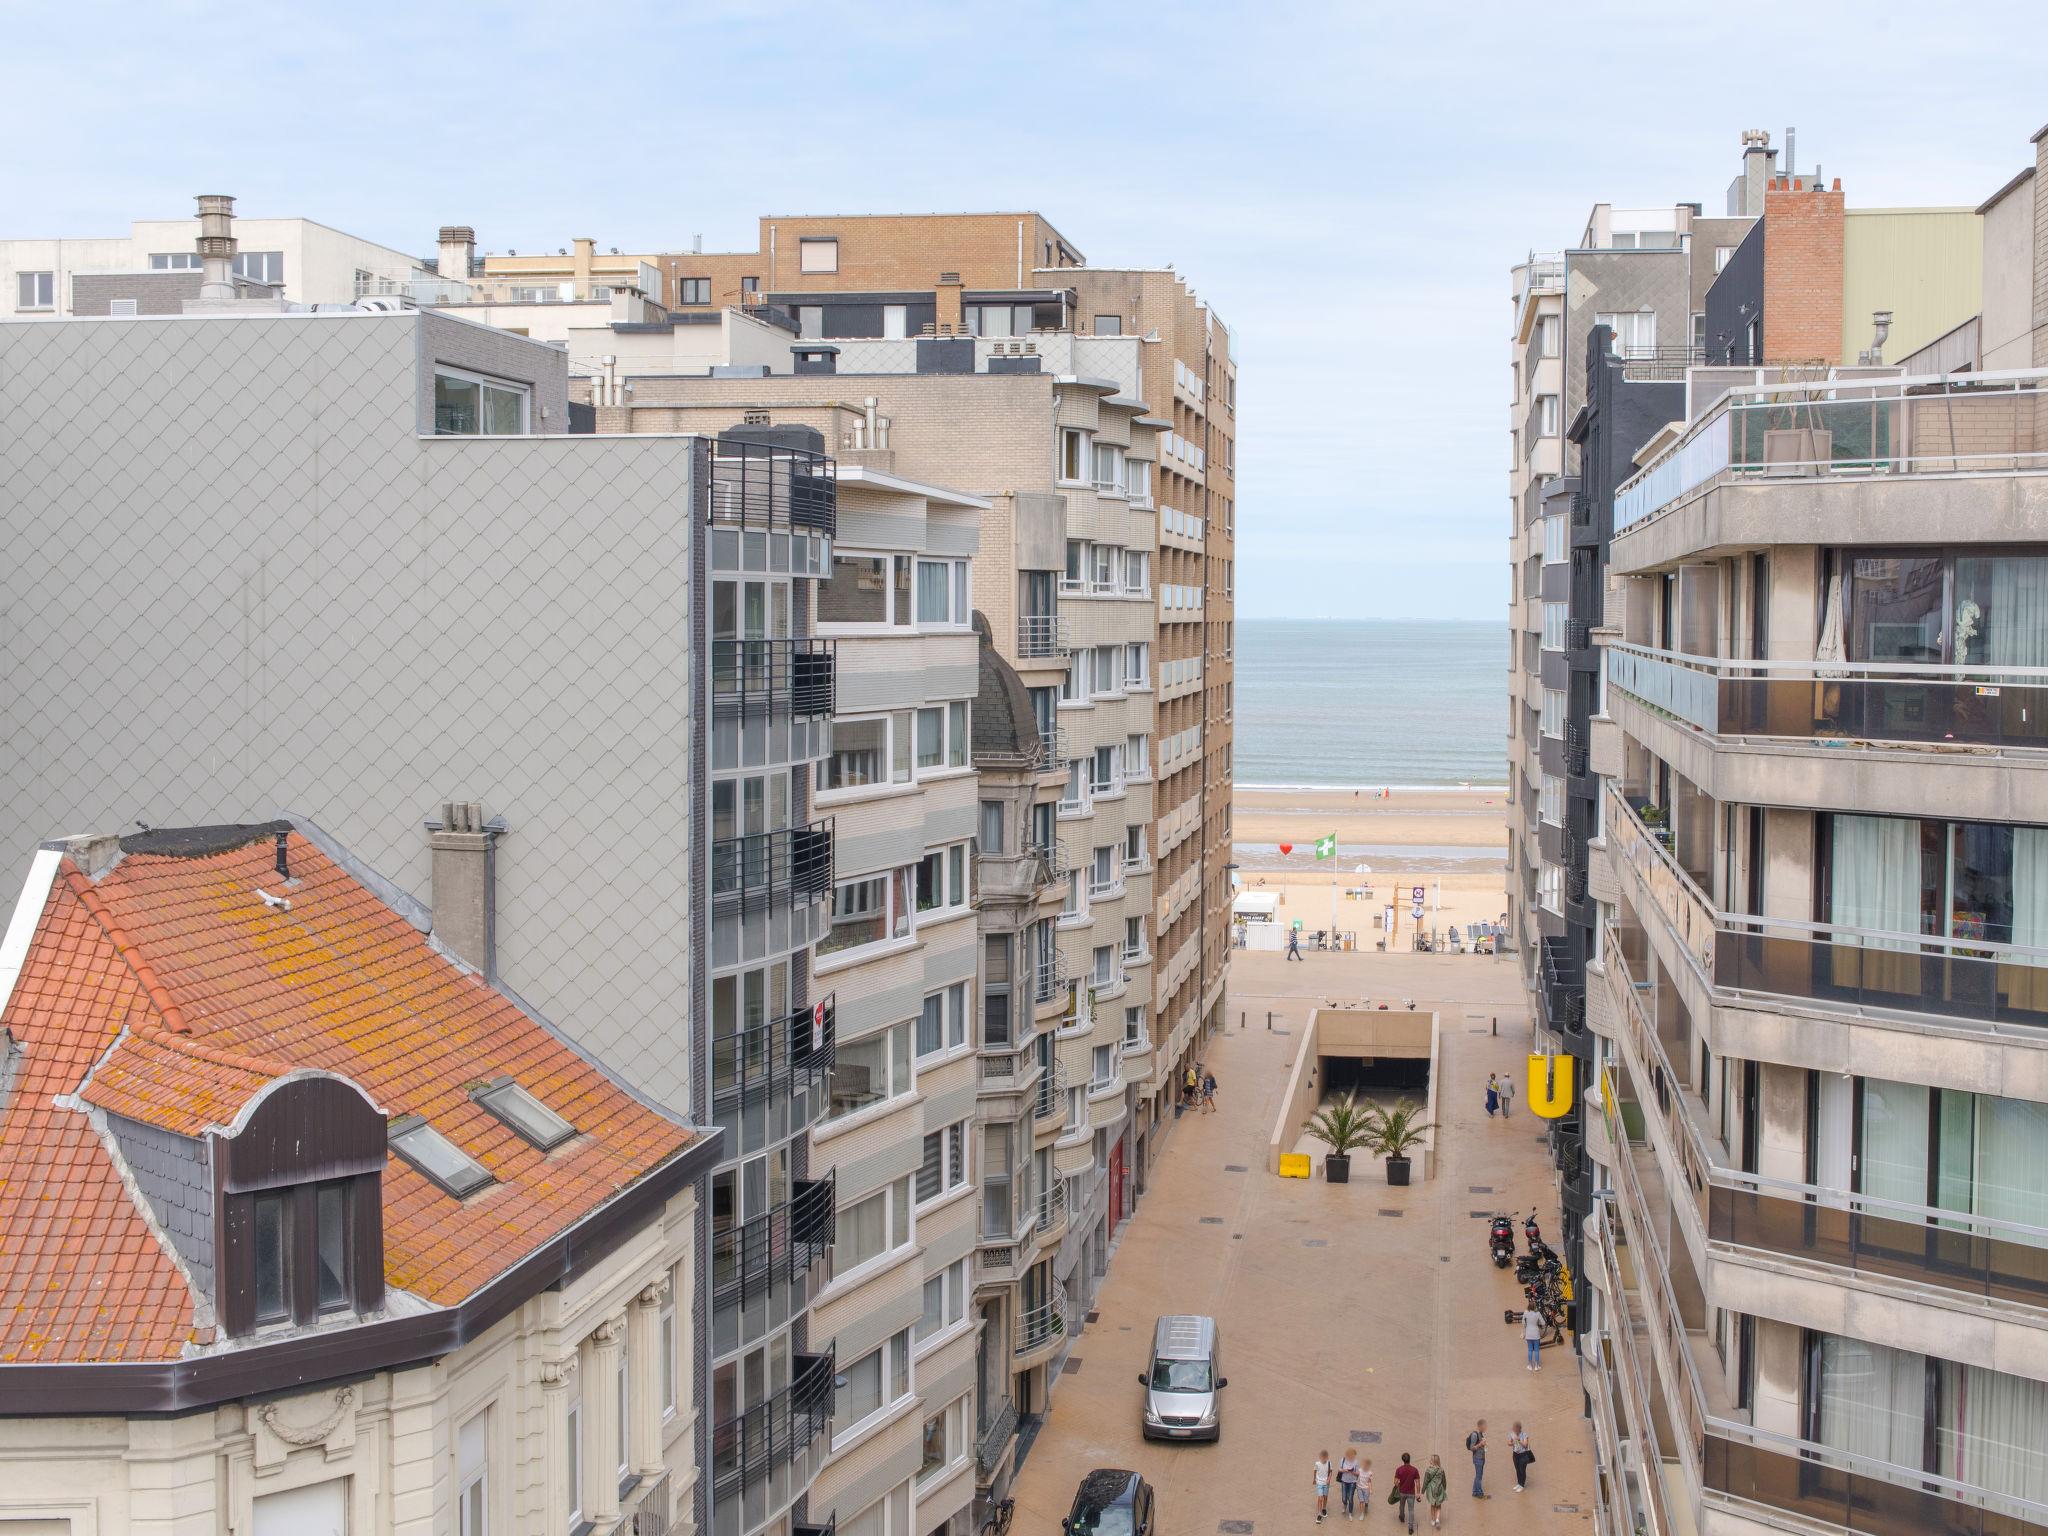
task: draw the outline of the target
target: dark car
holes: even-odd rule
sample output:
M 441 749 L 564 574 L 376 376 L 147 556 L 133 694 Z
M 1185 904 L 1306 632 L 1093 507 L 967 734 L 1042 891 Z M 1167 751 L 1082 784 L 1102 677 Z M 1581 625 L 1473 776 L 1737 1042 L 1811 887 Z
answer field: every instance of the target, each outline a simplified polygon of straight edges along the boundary
M 1081 1482 L 1069 1514 L 1062 1522 L 1062 1529 L 1070 1536 L 1150 1536 L 1155 1527 L 1153 1490 L 1141 1475 L 1128 1470 L 1103 1468 L 1092 1471 Z

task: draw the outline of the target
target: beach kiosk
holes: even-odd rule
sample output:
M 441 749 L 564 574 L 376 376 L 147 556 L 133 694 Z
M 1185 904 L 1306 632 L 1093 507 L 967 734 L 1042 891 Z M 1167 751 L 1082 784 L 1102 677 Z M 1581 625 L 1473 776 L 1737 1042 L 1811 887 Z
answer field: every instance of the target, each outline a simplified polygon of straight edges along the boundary
M 1233 899 L 1232 910 L 1233 923 L 1242 939 L 1241 948 L 1278 951 L 1285 946 L 1285 932 L 1278 916 L 1279 894 L 1271 891 L 1242 891 Z

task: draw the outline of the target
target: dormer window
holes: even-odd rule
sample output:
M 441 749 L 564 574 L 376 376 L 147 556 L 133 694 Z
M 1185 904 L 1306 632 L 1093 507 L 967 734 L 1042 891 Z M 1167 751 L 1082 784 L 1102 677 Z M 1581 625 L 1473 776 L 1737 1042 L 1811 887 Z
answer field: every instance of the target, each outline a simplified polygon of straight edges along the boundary
M 575 1127 L 514 1081 L 507 1079 L 476 1091 L 475 1098 L 531 1145 L 543 1151 L 551 1150 L 576 1135 Z
M 406 1117 L 392 1123 L 389 1146 L 411 1166 L 445 1192 L 460 1199 L 491 1182 L 491 1174 L 419 1117 Z
M 311 1313 L 317 1315 L 354 1309 L 351 1279 L 349 1201 L 350 1179 L 262 1192 L 252 1199 L 252 1316 L 257 1327 L 294 1320 L 305 1307 L 296 1282 L 302 1272 L 311 1271 Z

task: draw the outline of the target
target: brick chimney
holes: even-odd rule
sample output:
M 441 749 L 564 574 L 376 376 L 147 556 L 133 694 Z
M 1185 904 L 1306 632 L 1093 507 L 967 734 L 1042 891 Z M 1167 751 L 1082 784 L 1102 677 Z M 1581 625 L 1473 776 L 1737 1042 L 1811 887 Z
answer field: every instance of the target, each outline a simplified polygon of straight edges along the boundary
M 1768 181 L 1764 196 L 1763 362 L 1767 364 L 1823 362 L 1838 365 L 1842 360 L 1845 202 L 1839 179 L 1826 191 L 1810 176 L 1779 176 Z
M 495 981 L 495 843 L 506 826 L 501 818 L 486 819 L 480 802 L 447 802 L 442 805 L 440 820 L 427 822 L 431 847 L 432 933 L 446 949 L 489 981 Z

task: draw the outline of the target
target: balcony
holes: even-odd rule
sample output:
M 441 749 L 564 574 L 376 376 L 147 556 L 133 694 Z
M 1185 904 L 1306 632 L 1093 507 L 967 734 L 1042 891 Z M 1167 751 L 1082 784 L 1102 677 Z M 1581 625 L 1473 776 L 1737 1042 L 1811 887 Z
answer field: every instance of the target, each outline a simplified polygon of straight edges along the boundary
M 671 1529 L 670 1511 L 671 1501 L 669 1475 L 665 1472 L 654 1478 L 641 1482 L 622 1498 L 622 1520 L 617 1528 L 621 1536 L 667 1536 Z
M 1001 1461 L 1016 1433 L 1019 1415 L 1016 1402 L 1006 1397 L 989 1412 L 985 1421 L 978 1426 L 976 1449 L 978 1475 L 985 1480 L 991 1477 Z
M 1064 957 L 1055 949 L 1046 955 L 1035 968 L 1033 979 L 1033 996 L 1035 1004 L 1044 1006 L 1067 1001 L 1072 984 Z
M 836 650 L 833 640 L 803 639 L 717 639 L 711 643 L 710 688 L 714 711 L 727 715 L 750 711 L 776 711 L 805 716 L 829 715 L 833 711 Z
M 1068 1213 L 1067 1185 L 1065 1179 L 1054 1179 L 1040 1192 L 1035 1228 L 1037 1241 L 1042 1244 L 1054 1241 L 1066 1229 Z
M 2027 370 L 1991 380 L 1962 377 L 1830 379 L 1731 391 L 1690 427 L 1681 439 L 1617 489 L 1613 524 L 1617 534 L 1719 484 L 1752 481 L 1980 476 L 2036 473 L 2048 468 L 2048 414 L 2040 410 L 2048 373 Z
M 1737 661 L 1617 644 L 1607 649 L 1608 682 L 1647 704 L 1712 736 L 1830 742 L 1873 741 L 2048 749 L 2048 668 L 1855 663 L 1834 661 Z
M 1609 780 L 1605 786 L 1604 832 L 1610 856 L 1617 868 L 1630 868 L 1641 883 L 1649 903 L 1666 919 L 1686 952 L 1697 962 L 1711 983 L 1714 975 L 1716 940 L 1715 910 L 1699 886 L 1679 864 L 1669 848 L 1669 828 L 1649 828 L 1615 781 Z
M 826 820 L 804 826 L 717 840 L 712 843 L 712 894 L 715 902 L 765 903 L 773 899 L 796 901 L 827 896 L 832 886 L 832 824 Z
M 1026 844 L 1014 853 L 977 852 L 974 857 L 975 894 L 978 901 L 1029 901 L 1057 879 L 1045 850 L 1038 845 Z
M 720 436 L 711 446 L 708 510 L 712 524 L 765 532 L 799 530 L 831 537 L 836 531 L 836 467 L 832 458 L 820 453 Z
M 794 1180 L 790 1199 L 772 1209 L 712 1236 L 712 1295 L 715 1310 L 737 1309 L 765 1296 L 773 1286 L 789 1284 L 825 1256 L 834 1238 L 836 1225 L 835 1182 L 830 1174 L 821 1180 Z
M 761 1403 L 715 1425 L 712 1431 L 712 1481 L 714 1498 L 724 1503 L 798 1459 L 827 1431 L 834 1398 L 835 1357 L 829 1350 L 823 1354 L 795 1355 L 791 1385 Z
M 1063 1295 L 1019 1313 L 1016 1325 L 1014 1367 L 1020 1370 L 1036 1364 L 1052 1352 L 1064 1339 L 1067 1329 L 1066 1303 Z
M 1068 1073 L 1064 1063 L 1054 1057 L 1050 1069 L 1040 1077 L 1034 1105 L 1034 1121 L 1036 1127 L 1041 1128 L 1063 1120 L 1066 1113 L 1066 1090 L 1069 1084 Z
M 988 1094 L 1022 1094 L 1035 1088 L 1041 1080 L 1041 1069 L 1037 1053 L 1037 1036 L 1034 1032 L 1017 1041 L 984 1045 L 979 1056 L 979 1091 Z
M 721 1119 L 767 1100 L 814 1088 L 830 1070 L 835 1058 L 835 1000 L 829 996 L 820 1003 L 795 1010 L 760 1027 L 712 1037 L 711 1080 L 714 1111 Z
M 1025 659 L 1057 658 L 1069 651 L 1066 616 L 1056 614 L 1027 614 L 1020 617 L 1018 623 L 1018 655 Z

